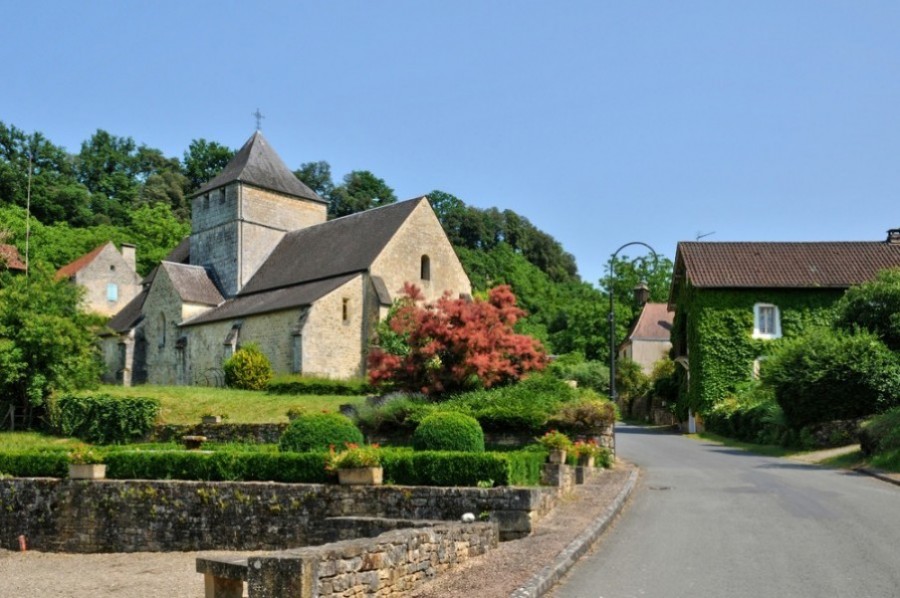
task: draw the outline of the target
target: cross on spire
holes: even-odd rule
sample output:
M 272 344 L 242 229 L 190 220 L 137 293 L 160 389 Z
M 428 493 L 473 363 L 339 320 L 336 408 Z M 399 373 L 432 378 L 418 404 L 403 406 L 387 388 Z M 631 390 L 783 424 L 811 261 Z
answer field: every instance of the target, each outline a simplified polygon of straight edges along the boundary
M 261 120 L 266 117 L 260 112 L 259 108 L 257 108 L 255 112 L 251 114 L 256 118 L 256 130 L 259 131 L 261 130 Z

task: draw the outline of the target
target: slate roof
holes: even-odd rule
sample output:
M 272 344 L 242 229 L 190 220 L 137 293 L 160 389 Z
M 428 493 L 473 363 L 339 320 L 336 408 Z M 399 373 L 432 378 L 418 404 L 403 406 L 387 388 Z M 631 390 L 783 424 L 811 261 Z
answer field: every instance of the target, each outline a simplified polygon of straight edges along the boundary
M 677 249 L 675 264 L 676 281 L 681 274 L 696 288 L 844 288 L 870 280 L 880 271 L 889 268 L 900 267 L 900 243 L 871 242 L 680 242 Z
M 669 311 L 666 303 L 646 303 L 644 306 L 634 327 L 628 338 L 631 340 L 652 341 L 656 341 L 665 342 L 670 340 L 670 335 L 673 323 L 674 313 Z
M 349 274 L 329 279 L 317 281 L 250 295 L 234 297 L 217 308 L 199 315 L 182 323 L 182 326 L 189 326 L 224 320 L 227 320 L 308 305 L 343 285 L 353 278 L 357 274 Z
M 220 174 L 205 184 L 190 197 L 194 197 L 230 183 L 238 181 L 262 188 L 322 203 L 328 203 L 294 175 L 271 147 L 259 131 L 256 131 L 225 167 Z
M 162 262 L 160 268 L 165 270 L 182 300 L 187 303 L 210 305 L 219 305 L 224 299 L 212 281 L 203 267 L 169 262 Z
M 107 242 L 58 269 L 55 275 L 57 279 L 68 278 L 75 275 L 92 262 L 111 242 Z
M 119 333 L 124 333 L 135 327 L 143 318 L 142 308 L 148 293 L 148 289 L 146 288 L 127 304 L 113 316 L 107 324 L 107 327 Z
M 257 272 L 238 294 L 240 296 L 367 270 L 415 208 L 428 198 L 422 197 L 373 209 L 340 218 L 286 234 Z
M 190 257 L 190 237 L 188 236 L 181 240 L 178 245 L 174 248 L 164 257 L 162 261 L 184 264 L 188 264 Z M 143 279 L 142 284 L 146 286 L 150 284 L 154 279 L 158 270 L 159 266 L 157 266 Z
M 17 249 L 14 245 L 6 244 L 0 244 L 0 266 L 10 270 L 19 270 L 24 271 L 26 267 Z

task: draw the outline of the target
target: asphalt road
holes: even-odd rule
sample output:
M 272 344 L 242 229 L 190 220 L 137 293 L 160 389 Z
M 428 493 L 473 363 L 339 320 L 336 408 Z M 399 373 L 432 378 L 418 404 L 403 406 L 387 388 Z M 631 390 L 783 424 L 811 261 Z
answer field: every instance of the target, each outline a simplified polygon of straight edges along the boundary
M 900 597 L 900 487 L 859 474 L 760 456 L 673 434 L 652 432 L 633 426 L 617 427 L 617 448 L 620 456 L 639 465 L 644 473 L 631 504 L 595 550 L 584 557 L 552 592 L 553 598 L 652 598 L 657 597 L 764 598 Z

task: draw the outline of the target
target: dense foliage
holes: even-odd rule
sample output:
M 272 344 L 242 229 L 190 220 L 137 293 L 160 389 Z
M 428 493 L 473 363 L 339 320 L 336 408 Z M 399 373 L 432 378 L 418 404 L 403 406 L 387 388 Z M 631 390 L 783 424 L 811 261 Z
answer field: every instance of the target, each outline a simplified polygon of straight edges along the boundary
M 340 414 L 332 413 L 302 414 L 292 421 L 281 437 L 279 444 L 280 450 L 284 451 L 303 452 L 317 450 L 328 450 L 331 446 L 342 447 L 347 443 L 361 444 L 364 440 L 363 435 L 350 419 Z
M 5 414 L 10 404 L 35 416 L 42 416 L 46 408 L 46 401 L 50 393 L 93 386 L 99 378 L 100 364 L 94 344 L 92 327 L 93 320 L 79 311 L 80 289 L 64 281 L 55 281 L 50 274 L 36 268 L 29 278 L 0 272 L 0 416 Z
M 438 412 L 424 418 L 416 428 L 412 439 L 413 447 L 419 451 L 431 450 L 443 451 L 483 452 L 485 448 L 483 431 L 478 421 L 473 417 L 457 412 Z
M 513 382 L 529 371 L 544 368 L 546 358 L 540 343 L 531 337 L 516 333 L 513 328 L 524 312 L 516 306 L 516 298 L 507 286 L 493 288 L 486 299 L 452 299 L 446 295 L 431 303 L 423 303 L 419 289 L 412 285 L 406 285 L 403 296 L 395 305 L 386 319 L 379 327 L 377 344 L 369 353 L 368 363 L 370 380 L 373 384 L 436 395 L 479 387 L 488 388 Z
M 900 405 L 900 358 L 869 332 L 850 333 L 822 328 L 813 328 L 801 336 L 781 342 L 762 369 L 762 380 L 772 389 L 789 425 L 795 430 L 814 423 L 865 417 Z
M 158 399 L 142 397 L 114 397 L 102 394 L 89 395 L 64 395 L 56 399 L 51 410 L 51 429 L 63 436 L 73 436 L 94 444 L 123 444 L 146 436 L 152 429 L 156 422 L 160 412 L 160 403 Z
M 256 344 L 251 343 L 243 346 L 238 350 L 223 363 L 223 368 L 225 379 L 225 383 L 227 387 L 245 390 L 263 390 L 274 376 L 274 372 L 269 359 Z
M 861 329 L 867 330 L 877 335 L 891 350 L 900 351 L 900 269 L 882 270 L 874 280 L 849 288 L 836 306 L 836 325 L 846 330 Z
M 869 456 L 877 454 L 900 451 L 900 407 L 896 407 L 874 417 L 863 425 L 860 436 L 862 452 Z
M 266 386 L 266 391 L 271 394 L 292 395 L 320 395 L 343 396 L 356 396 L 368 394 L 374 391 L 372 387 L 365 379 L 351 379 L 343 380 L 295 375 L 282 375 L 273 377 Z

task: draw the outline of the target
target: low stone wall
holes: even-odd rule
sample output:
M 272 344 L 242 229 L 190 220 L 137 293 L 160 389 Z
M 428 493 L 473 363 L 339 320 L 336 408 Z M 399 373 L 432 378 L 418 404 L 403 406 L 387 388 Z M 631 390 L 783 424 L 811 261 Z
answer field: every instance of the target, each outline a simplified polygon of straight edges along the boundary
M 326 543 L 338 537 L 330 518 L 354 516 L 399 519 L 456 521 L 467 511 L 498 524 L 501 540 L 527 536 L 534 523 L 550 511 L 563 492 L 560 488 L 454 488 L 383 486 L 349 486 L 260 482 L 216 482 L 117 480 L 86 481 L 44 478 L 11 478 L 0 480 L 0 548 L 17 550 L 19 534 L 26 536 L 29 547 L 42 551 L 83 553 L 108 552 L 216 550 L 275 550 Z
M 205 436 L 208 441 L 226 443 L 242 443 L 273 444 L 278 443 L 281 436 L 288 426 L 288 423 L 244 424 L 217 423 L 212 424 L 178 425 L 179 424 L 160 425 L 155 428 L 148 439 L 158 442 L 180 441 L 183 436 Z
M 431 523 L 422 527 L 385 532 L 374 538 L 347 540 L 324 545 L 281 552 L 270 555 L 239 560 L 208 558 L 197 559 L 197 571 L 205 575 L 206 596 L 241 595 L 242 581 L 247 581 L 249 598 L 275 598 L 289 595 L 303 598 L 326 597 L 383 596 L 411 591 L 423 582 L 497 546 L 498 536 L 496 524 L 486 523 Z

